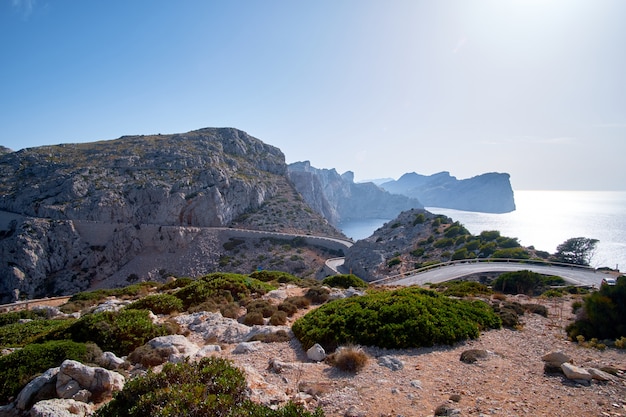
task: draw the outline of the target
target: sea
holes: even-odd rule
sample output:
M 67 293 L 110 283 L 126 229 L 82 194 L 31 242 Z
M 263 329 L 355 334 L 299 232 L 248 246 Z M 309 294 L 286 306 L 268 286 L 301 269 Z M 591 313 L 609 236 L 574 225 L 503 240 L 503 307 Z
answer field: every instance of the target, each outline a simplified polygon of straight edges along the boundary
M 593 238 L 599 241 L 589 263 L 594 267 L 605 267 L 626 270 L 626 191 L 574 191 L 520 190 L 514 192 L 516 210 L 509 213 L 497 214 L 473 212 L 433 207 L 425 207 L 432 213 L 445 215 L 462 224 L 474 235 L 486 230 L 498 230 L 504 236 L 517 238 L 522 246 L 532 246 L 536 249 L 554 253 L 558 245 L 570 238 L 579 237 Z M 369 237 L 373 232 L 391 219 L 369 219 L 342 223 L 339 227 L 345 235 L 355 240 Z

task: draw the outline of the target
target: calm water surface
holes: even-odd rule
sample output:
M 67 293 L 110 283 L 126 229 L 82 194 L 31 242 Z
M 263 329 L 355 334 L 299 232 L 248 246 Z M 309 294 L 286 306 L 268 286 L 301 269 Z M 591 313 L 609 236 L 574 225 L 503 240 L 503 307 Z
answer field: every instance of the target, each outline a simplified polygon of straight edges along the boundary
M 474 235 L 486 230 L 498 230 L 505 236 L 518 238 L 522 245 L 554 253 L 559 244 L 572 237 L 585 237 L 599 239 L 596 251 L 591 261 L 592 266 L 620 267 L 626 271 L 626 192 L 580 191 L 515 191 L 516 211 L 509 213 L 501 214 L 479 213 L 432 207 L 426 207 L 428 211 L 438 214 L 443 214 L 461 223 Z M 391 219 L 374 219 L 365 221 L 349 222 L 340 225 L 341 230 L 348 236 L 356 240 L 370 236 L 375 230 Z

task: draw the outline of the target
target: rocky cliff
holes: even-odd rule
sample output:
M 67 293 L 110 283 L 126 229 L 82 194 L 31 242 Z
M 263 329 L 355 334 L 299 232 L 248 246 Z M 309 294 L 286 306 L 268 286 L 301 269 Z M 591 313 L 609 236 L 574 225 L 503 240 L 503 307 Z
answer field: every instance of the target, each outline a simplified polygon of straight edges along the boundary
M 320 169 L 312 167 L 309 161 L 292 163 L 288 167 L 288 174 L 291 181 L 309 205 L 324 216 L 332 224 L 337 225 L 342 221 L 373 218 L 393 218 L 404 210 L 424 207 L 417 199 L 389 193 L 372 183 L 354 183 L 354 175 L 349 171 L 341 175 L 334 169 Z
M 287 169 L 282 152 L 239 130 L 209 128 L 183 134 L 124 137 L 111 141 L 38 147 L 0 154 L 0 303 L 19 299 L 72 293 L 99 285 L 127 284 L 134 279 L 155 279 L 165 272 L 191 276 L 214 271 L 223 266 L 224 242 L 230 241 L 228 233 L 210 227 L 228 226 L 236 222 L 238 227 L 341 236 L 334 228 L 304 203 L 287 179 Z M 298 215 L 285 216 L 287 210 Z M 258 212 L 266 214 L 260 217 L 253 214 Z
M 391 181 L 381 184 L 382 188 L 394 194 L 399 194 L 418 199 L 427 207 L 438 207 L 469 211 L 493 213 L 505 213 L 515 210 L 514 196 L 510 181 L 510 175 L 505 173 L 487 173 L 467 179 L 459 180 L 446 171 L 428 176 L 412 173 L 405 174 L 396 181 Z

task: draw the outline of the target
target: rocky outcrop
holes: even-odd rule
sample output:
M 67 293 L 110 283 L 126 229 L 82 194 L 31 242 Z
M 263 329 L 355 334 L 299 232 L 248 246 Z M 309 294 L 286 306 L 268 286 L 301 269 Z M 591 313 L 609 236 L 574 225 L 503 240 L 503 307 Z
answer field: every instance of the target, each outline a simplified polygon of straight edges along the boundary
M 130 136 L 111 141 L 38 147 L 0 155 L 0 209 L 29 216 L 61 220 L 84 220 L 126 223 L 190 226 L 222 226 L 247 210 L 260 206 L 275 191 L 271 177 L 285 175 L 286 167 L 283 152 L 239 130 L 227 128 L 221 129 L 208 128 L 182 134 L 146 136 Z
M 433 233 L 433 222 L 438 216 L 422 209 L 413 209 L 401 213 L 395 219 L 390 221 L 374 232 L 372 236 L 358 241 L 346 251 L 343 270 L 351 272 L 366 281 L 371 281 L 406 271 L 389 268 L 389 262 L 400 254 L 407 257 L 408 264 L 413 265 L 419 259 L 410 254 L 416 247 L 417 242 L 428 240 Z M 432 259 L 436 259 L 438 249 L 429 247 L 429 252 L 432 256 Z
M 381 184 L 381 188 L 395 194 L 399 194 L 418 199 L 427 207 L 433 207 L 448 208 L 467 211 L 494 213 L 505 213 L 515 210 L 514 195 L 510 182 L 510 175 L 505 173 L 487 173 L 467 179 L 459 180 L 446 171 L 428 176 L 412 173 L 405 174 L 396 181 L 391 181 Z
M 299 192 L 310 206 L 325 217 L 332 224 L 337 225 L 343 221 L 373 218 L 392 218 L 405 209 L 424 207 L 417 199 L 391 194 L 372 183 L 354 183 L 354 174 L 348 171 L 340 176 L 335 169 L 319 169 L 311 166 L 309 161 L 292 163 L 288 166 L 289 178 Z

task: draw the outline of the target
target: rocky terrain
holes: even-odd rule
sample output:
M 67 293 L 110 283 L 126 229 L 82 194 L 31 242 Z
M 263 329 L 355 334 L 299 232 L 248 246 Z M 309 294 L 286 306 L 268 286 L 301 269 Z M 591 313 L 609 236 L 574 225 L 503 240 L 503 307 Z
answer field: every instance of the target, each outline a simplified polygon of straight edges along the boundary
M 288 174 L 291 181 L 307 203 L 311 207 L 326 218 L 331 224 L 336 225 L 343 221 L 374 218 L 392 218 L 402 211 L 414 208 L 424 208 L 418 199 L 397 195 L 390 194 L 372 183 L 354 183 L 354 174 L 349 171 L 341 175 L 334 169 L 319 169 L 311 166 L 309 161 L 292 163 L 288 167 Z
M 179 135 L 132 136 L 103 142 L 38 147 L 0 155 L 0 255 L 4 262 L 0 263 L 0 302 L 51 295 L 71 294 L 97 285 L 127 285 L 129 279 L 161 279 L 164 272 L 193 276 L 229 267 L 223 257 L 223 244 L 231 239 L 228 233 L 213 228 L 234 225 L 241 228 L 342 237 L 341 233 L 304 203 L 287 179 L 287 168 L 281 151 L 235 129 L 204 129 Z M 310 263 L 296 265 L 297 269 L 317 271 L 321 266 L 317 255 Z
M 413 209 L 401 213 L 394 219 L 388 222 L 374 232 L 370 237 L 358 241 L 346 251 L 344 269 L 353 273 L 367 281 L 372 281 L 399 274 L 405 273 L 434 263 L 480 257 L 485 258 L 495 255 L 506 258 L 523 257 L 546 257 L 550 254 L 521 246 L 516 239 L 502 236 L 496 231 L 487 231 L 478 236 L 473 236 L 462 225 L 443 215 L 436 215 L 423 209 Z
M 427 207 L 433 207 L 448 208 L 460 210 L 493 213 L 505 213 L 515 210 L 514 194 L 510 182 L 510 174 L 502 173 L 486 173 L 471 178 L 459 180 L 448 172 L 442 172 L 428 176 L 412 173 L 405 174 L 397 180 L 382 183 L 380 187 L 394 194 L 399 194 L 418 199 Z
M 174 316 L 184 334 L 156 338 L 147 344 L 153 349 L 168 353 L 170 361 L 179 362 L 186 357 L 193 361 L 208 356 L 226 357 L 245 372 L 251 396 L 255 401 L 269 405 L 294 401 L 312 410 L 319 407 L 329 416 L 395 417 L 400 416 L 431 416 L 435 415 L 491 417 L 500 416 L 626 416 L 626 358 L 623 350 L 586 348 L 566 340 L 563 328 L 572 319 L 571 296 L 553 299 L 512 296 L 509 300 L 544 304 L 549 312 L 547 317 L 528 313 L 522 316 L 522 323 L 517 329 L 503 329 L 483 332 L 479 339 L 448 346 L 395 350 L 361 347 L 368 359 L 363 369 L 355 373 L 340 370 L 324 360 L 326 353 L 318 349 L 303 350 L 297 340 L 269 343 L 250 341 L 251 336 L 284 330 L 290 334 L 289 325 L 296 316 L 285 326 L 247 326 L 216 313 L 200 312 Z M 30 411 L 30 416 L 63 415 L 85 415 L 93 410 L 94 392 L 106 399 L 133 375 L 142 374 L 142 367 L 110 354 L 102 360 L 111 371 L 100 368 L 87 368 L 71 361 L 49 371 L 23 391 L 12 404 L 0 408 L 0 416 L 16 416 L 28 410 L 47 384 L 56 387 L 56 393 L 46 395 L 59 398 L 37 402 Z M 302 294 L 302 288 L 286 285 L 264 297 L 277 303 L 289 296 Z M 115 310 L 129 302 L 110 300 L 96 310 Z M 350 294 L 335 290 L 333 297 L 343 297 Z M 167 316 L 155 317 L 156 322 L 168 320 Z

